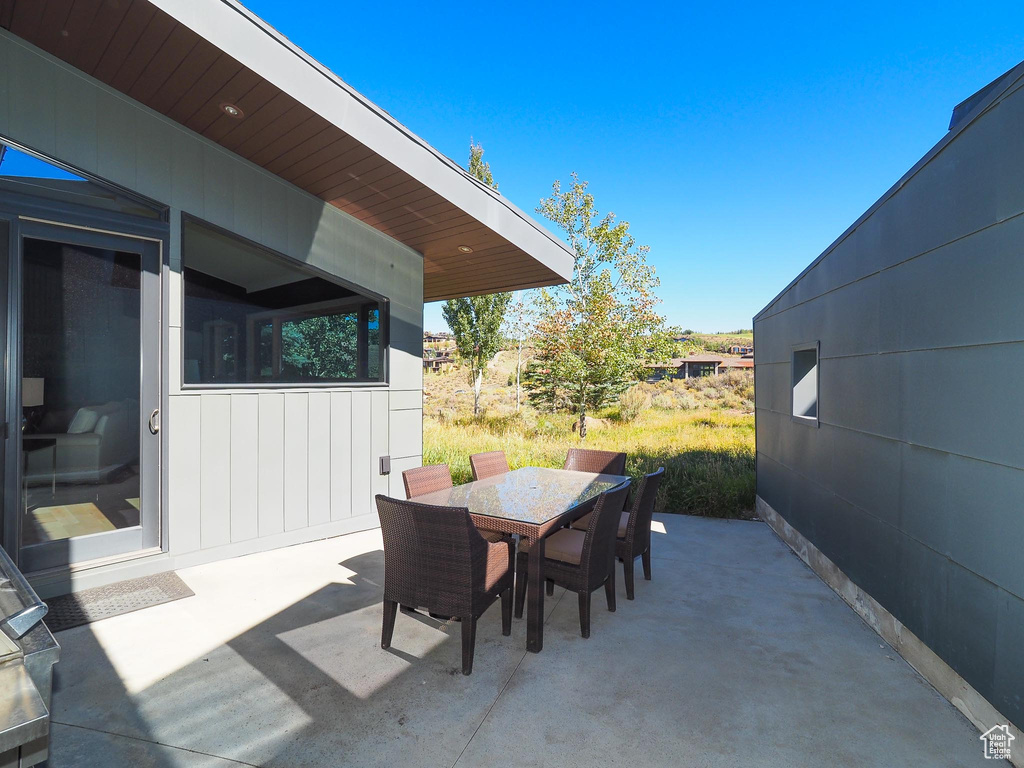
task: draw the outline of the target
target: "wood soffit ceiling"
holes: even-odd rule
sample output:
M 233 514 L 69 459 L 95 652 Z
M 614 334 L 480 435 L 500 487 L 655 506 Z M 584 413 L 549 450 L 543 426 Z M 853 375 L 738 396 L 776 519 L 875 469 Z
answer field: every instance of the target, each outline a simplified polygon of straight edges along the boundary
M 113 88 L 305 190 L 424 254 L 424 301 L 554 284 L 565 281 L 554 271 L 250 69 L 146 0 L 0 0 L 0 26 Z M 230 118 L 220 107 L 225 103 L 238 105 L 245 119 Z M 458 251 L 461 244 L 474 250 L 468 255 Z

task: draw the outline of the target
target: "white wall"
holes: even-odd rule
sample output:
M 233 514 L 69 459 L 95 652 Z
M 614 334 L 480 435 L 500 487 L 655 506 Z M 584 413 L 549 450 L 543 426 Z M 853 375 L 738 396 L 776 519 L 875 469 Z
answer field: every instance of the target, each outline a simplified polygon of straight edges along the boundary
M 167 438 L 163 469 L 167 492 L 165 518 L 170 567 L 378 525 L 372 499 L 374 493 L 401 494 L 400 470 L 420 464 L 422 449 L 422 258 L 418 253 L 0 29 L 0 135 L 171 207 L 168 268 L 165 273 L 164 379 L 169 402 L 161 424 Z M 276 390 L 181 390 L 181 214 L 185 212 L 390 298 L 390 385 Z M 392 476 L 378 474 L 378 456 L 392 455 Z

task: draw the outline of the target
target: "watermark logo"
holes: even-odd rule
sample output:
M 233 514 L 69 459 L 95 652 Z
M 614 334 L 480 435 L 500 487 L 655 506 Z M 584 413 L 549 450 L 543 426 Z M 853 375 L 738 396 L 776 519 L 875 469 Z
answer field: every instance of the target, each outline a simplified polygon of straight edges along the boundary
M 1010 733 L 1009 725 L 996 725 L 984 733 L 980 737 L 984 745 L 983 752 L 985 759 L 1006 760 L 1011 760 L 1011 745 L 1016 737 Z

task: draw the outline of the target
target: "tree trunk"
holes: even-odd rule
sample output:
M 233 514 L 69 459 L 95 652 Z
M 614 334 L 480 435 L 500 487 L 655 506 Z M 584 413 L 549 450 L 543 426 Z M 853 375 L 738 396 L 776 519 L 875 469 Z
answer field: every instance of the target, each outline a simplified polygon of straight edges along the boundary
M 474 418 L 479 414 L 479 402 L 482 383 L 483 369 L 476 369 L 473 386 L 474 396 Z
M 585 401 L 583 401 L 580 406 L 579 427 L 579 435 L 581 440 L 585 439 L 587 431 L 586 420 L 586 408 Z
M 516 412 L 520 412 L 521 402 L 521 381 L 520 377 L 522 358 L 522 340 L 520 339 L 518 344 L 517 351 L 516 384 Z

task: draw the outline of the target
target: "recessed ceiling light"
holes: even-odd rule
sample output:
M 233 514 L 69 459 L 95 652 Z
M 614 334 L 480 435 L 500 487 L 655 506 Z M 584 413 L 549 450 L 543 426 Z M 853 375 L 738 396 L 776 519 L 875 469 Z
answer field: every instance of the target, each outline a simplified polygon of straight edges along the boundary
M 461 245 L 457 247 L 460 252 L 468 254 L 473 252 L 473 248 L 469 246 L 465 245 Z
M 240 119 L 244 117 L 244 113 L 241 108 L 234 104 L 226 102 L 219 104 L 221 110 L 228 116 L 235 119 Z

